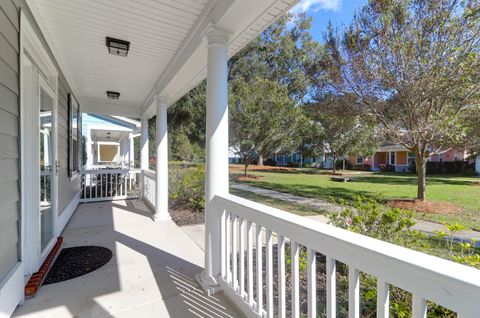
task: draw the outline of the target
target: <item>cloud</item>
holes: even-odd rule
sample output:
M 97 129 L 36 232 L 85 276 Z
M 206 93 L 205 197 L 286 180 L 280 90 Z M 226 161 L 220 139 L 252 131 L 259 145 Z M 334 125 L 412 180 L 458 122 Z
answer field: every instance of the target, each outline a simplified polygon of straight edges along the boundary
M 317 12 L 321 10 L 333 11 L 337 11 L 340 9 L 342 0 L 300 0 L 298 4 L 293 7 L 289 12 L 296 14 L 309 11 L 310 12 Z

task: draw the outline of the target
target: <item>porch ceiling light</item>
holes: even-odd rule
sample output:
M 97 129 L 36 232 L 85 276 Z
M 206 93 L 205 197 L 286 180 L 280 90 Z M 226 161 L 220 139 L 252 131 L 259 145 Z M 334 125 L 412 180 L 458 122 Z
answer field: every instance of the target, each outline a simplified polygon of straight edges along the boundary
M 129 41 L 122 40 L 109 37 L 106 37 L 106 45 L 108 48 L 110 54 L 126 57 L 128 54 L 130 43 Z
M 118 92 L 110 91 L 108 91 L 106 92 L 108 99 L 119 100 L 120 93 Z

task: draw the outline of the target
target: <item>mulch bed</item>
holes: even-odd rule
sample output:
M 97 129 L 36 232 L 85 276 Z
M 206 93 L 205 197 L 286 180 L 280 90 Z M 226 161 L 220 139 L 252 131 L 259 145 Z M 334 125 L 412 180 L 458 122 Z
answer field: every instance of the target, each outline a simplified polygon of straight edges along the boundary
M 246 176 L 243 175 L 235 177 L 236 181 L 256 181 L 261 179 L 264 178 L 260 176 L 248 175 Z
M 195 211 L 179 208 L 172 208 L 170 212 L 173 221 L 179 226 L 193 225 L 197 224 L 201 224 L 205 222 L 205 215 L 203 210 L 199 211 Z
M 396 199 L 387 201 L 388 206 L 401 209 L 408 210 L 413 210 L 417 212 L 422 212 L 436 214 L 444 214 L 461 213 L 462 209 L 454 204 L 446 202 L 432 201 L 425 201 L 402 199 Z

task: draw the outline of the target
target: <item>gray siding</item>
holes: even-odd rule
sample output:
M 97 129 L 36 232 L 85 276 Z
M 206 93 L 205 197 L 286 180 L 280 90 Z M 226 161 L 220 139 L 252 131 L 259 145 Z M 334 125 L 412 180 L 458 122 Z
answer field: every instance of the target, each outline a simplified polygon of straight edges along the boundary
M 18 58 L 19 44 L 19 17 L 17 8 L 11 0 L 1 0 L 0 5 L 0 203 L 0 283 L 18 261 L 19 223 L 19 201 L 20 197 L 19 188 L 19 94 L 19 62 Z
M 20 216 L 20 163 L 19 148 L 20 144 L 19 119 L 19 46 L 20 10 L 24 11 L 35 28 L 48 52 L 48 47 L 24 0 L 0 0 L 0 7 L 0 203 L 0 283 L 19 259 L 19 250 L 20 234 L 19 230 Z M 67 170 L 68 162 L 67 97 L 71 90 L 63 74 L 57 65 L 59 72 L 58 111 L 59 124 L 58 137 L 58 159 L 60 160 L 58 209 L 60 215 L 80 190 L 80 179 L 70 180 Z M 54 60 L 53 56 L 50 51 L 51 59 Z

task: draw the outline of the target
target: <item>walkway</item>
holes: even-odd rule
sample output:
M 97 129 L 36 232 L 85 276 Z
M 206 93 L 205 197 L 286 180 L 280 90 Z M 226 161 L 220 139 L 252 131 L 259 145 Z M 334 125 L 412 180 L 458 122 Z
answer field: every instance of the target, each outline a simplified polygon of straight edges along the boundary
M 203 269 L 204 255 L 202 249 L 193 242 L 173 221 L 153 222 L 150 218 L 150 212 L 140 200 L 92 203 L 80 205 L 64 231 L 64 247 L 83 245 L 97 245 L 106 247 L 112 250 L 114 256 L 107 264 L 92 273 L 64 282 L 43 286 L 34 298 L 25 301 L 25 305 L 18 307 L 13 317 L 30 317 L 34 318 L 53 317 L 57 318 L 68 317 L 197 317 L 241 317 L 220 294 L 209 298 L 198 286 L 193 277 Z
M 317 211 L 324 212 L 329 212 L 341 210 L 341 206 L 321 199 L 308 198 L 291 194 L 244 184 L 235 183 L 231 185 L 231 188 L 251 192 L 259 195 L 289 202 L 295 204 L 303 205 L 311 208 Z M 442 224 L 421 220 L 415 220 L 416 224 L 412 228 L 429 234 L 433 234 L 435 230 L 442 230 L 448 232 L 446 227 Z M 480 246 L 480 232 L 476 231 L 460 231 L 455 235 L 455 239 L 464 241 L 474 239 L 478 240 L 477 246 Z M 307 217 L 323 223 L 328 223 L 328 218 L 324 215 L 313 215 Z

